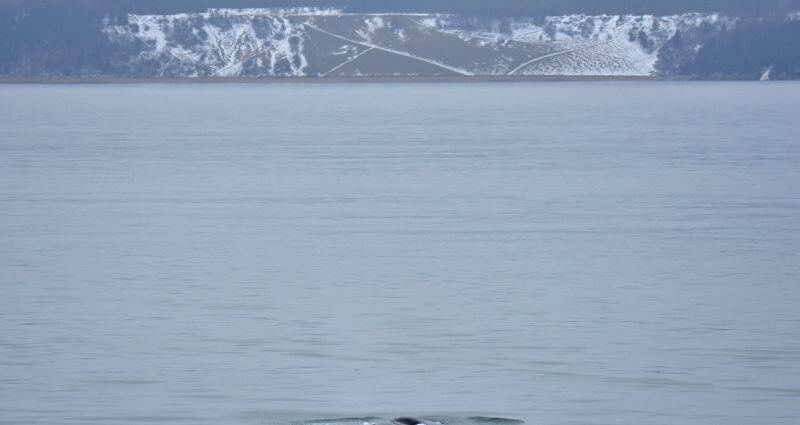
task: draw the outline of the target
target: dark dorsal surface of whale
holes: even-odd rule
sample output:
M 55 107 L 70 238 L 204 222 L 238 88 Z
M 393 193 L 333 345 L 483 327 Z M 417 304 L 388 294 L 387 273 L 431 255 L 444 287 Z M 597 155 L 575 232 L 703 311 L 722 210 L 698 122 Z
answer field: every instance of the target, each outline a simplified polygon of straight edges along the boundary
M 487 416 L 478 416 L 462 417 L 446 416 L 426 417 L 426 419 L 408 416 L 402 416 L 391 419 L 372 416 L 364 416 L 360 417 L 349 417 L 334 419 L 325 419 L 311 420 L 287 425 L 523 425 L 526 423 L 521 420 L 508 418 Z
M 399 417 L 391 420 L 392 424 L 405 425 L 421 425 L 426 423 L 422 420 L 417 418 L 411 417 Z

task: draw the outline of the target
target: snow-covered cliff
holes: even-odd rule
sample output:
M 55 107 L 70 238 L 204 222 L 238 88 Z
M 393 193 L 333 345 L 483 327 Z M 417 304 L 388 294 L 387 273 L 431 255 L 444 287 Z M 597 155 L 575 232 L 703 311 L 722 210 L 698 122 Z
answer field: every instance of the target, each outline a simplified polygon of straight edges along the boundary
M 737 20 L 714 14 L 689 14 L 669 16 L 571 15 L 536 18 L 498 19 L 426 14 L 348 14 L 332 9 L 301 8 L 297 9 L 216 9 L 204 13 L 165 15 L 129 15 L 126 22 L 107 23 L 104 32 L 113 43 L 134 52 L 127 64 L 129 74 L 145 76 L 342 76 L 377 75 L 545 75 L 648 76 L 657 74 L 662 51 L 666 48 L 675 49 L 674 38 L 680 37 L 683 58 L 701 50 L 705 39 L 737 25 Z

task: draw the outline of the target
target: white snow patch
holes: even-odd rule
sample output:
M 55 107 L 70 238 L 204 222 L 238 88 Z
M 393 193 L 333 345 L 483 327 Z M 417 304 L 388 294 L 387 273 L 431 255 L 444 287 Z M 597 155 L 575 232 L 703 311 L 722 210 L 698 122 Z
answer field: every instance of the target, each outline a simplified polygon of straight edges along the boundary
M 343 14 L 341 9 L 331 8 L 301 7 L 293 8 L 256 8 L 234 9 L 218 8 L 220 9 L 209 9 L 205 15 L 215 15 L 228 17 L 231 16 L 263 16 L 267 15 L 274 16 L 339 16 Z
M 371 17 L 366 20 L 367 28 L 370 33 L 374 33 L 378 29 L 385 28 L 387 25 L 383 18 L 378 16 Z
M 283 16 L 271 15 L 262 16 L 245 13 L 225 15 L 230 25 L 227 29 L 211 23 L 210 18 L 218 16 L 214 10 L 206 13 L 166 15 L 128 15 L 128 25 L 107 26 L 104 31 L 111 36 L 129 40 L 141 40 L 151 47 L 139 55 L 135 60 L 157 60 L 164 64 L 161 72 L 162 76 L 169 66 L 177 66 L 183 74 L 188 69 L 194 69 L 193 75 L 220 76 L 241 76 L 248 61 L 262 69 L 263 75 L 288 75 L 303 76 L 307 61 L 303 53 L 303 24 L 294 24 Z M 191 25 L 191 38 L 176 30 L 176 22 Z

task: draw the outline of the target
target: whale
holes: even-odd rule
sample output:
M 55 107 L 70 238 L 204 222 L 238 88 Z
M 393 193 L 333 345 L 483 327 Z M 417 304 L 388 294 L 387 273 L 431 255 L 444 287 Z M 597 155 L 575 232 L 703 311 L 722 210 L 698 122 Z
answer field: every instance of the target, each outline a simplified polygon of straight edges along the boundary
M 425 421 L 420 419 L 408 416 L 404 416 L 402 417 L 398 417 L 391 420 L 390 422 L 395 425 L 428 425 Z

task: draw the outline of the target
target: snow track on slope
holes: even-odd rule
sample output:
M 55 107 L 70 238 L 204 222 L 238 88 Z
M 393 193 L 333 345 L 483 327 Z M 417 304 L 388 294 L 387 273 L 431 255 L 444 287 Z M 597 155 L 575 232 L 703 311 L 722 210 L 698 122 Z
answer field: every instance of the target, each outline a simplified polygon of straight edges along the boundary
M 352 39 L 327 31 L 308 23 L 302 24 L 307 27 L 328 35 L 353 43 L 358 44 L 375 49 L 402 56 L 420 61 L 425 62 L 450 71 L 466 76 L 472 76 L 475 75 L 465 70 L 449 66 L 433 60 L 413 55 L 409 53 L 387 48 L 367 42 Z
M 374 46 L 369 48 L 364 51 L 359 53 L 354 56 L 346 61 L 338 65 L 324 73 L 321 74 L 322 77 L 326 76 L 331 73 L 339 69 L 347 64 L 352 62 L 359 58 L 361 56 L 373 50 L 374 50 Z
M 507 73 L 506 75 L 512 75 L 531 64 L 542 60 L 561 55 L 569 53 L 587 49 L 600 45 L 610 43 L 610 41 L 603 41 L 588 45 L 582 46 L 575 48 L 564 50 L 559 51 L 538 57 L 523 63 L 517 67 Z

